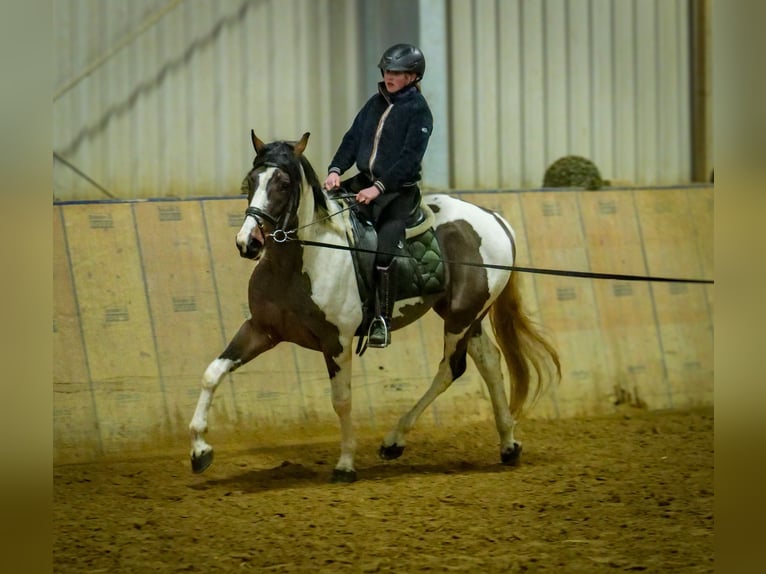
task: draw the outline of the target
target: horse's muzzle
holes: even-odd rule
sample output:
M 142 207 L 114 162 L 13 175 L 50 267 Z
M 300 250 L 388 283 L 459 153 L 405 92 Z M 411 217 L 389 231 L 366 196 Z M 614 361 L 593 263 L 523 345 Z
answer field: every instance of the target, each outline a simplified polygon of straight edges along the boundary
M 260 242 L 250 237 L 246 245 L 243 249 L 238 240 L 236 243 L 237 249 L 239 253 L 242 258 L 251 259 L 256 259 L 260 256 L 263 246 Z
M 259 257 L 265 242 L 265 236 L 263 231 L 259 222 L 248 231 L 244 229 L 239 232 L 236 238 L 236 245 L 241 257 L 251 259 L 255 259 Z

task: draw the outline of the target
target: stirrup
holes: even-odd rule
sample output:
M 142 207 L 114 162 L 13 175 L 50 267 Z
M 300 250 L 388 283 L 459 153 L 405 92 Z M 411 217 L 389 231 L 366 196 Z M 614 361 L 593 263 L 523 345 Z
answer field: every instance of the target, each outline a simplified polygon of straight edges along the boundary
M 377 316 L 371 321 L 368 333 L 368 337 L 367 346 L 374 348 L 384 348 L 391 344 L 391 337 L 389 328 L 382 316 Z

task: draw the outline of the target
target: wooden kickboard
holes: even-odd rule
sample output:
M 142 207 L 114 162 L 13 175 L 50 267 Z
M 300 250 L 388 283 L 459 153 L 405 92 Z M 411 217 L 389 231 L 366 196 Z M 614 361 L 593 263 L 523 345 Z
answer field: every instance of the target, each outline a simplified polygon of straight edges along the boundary
M 98 417 L 98 427 L 105 453 L 118 449 L 121 443 L 133 443 L 150 440 L 153 433 L 167 433 L 170 417 L 160 383 L 156 352 L 147 303 L 146 288 L 142 271 L 134 218 L 131 204 L 108 203 L 93 205 L 71 205 L 64 212 L 64 220 L 88 363 L 93 383 L 94 404 Z
M 239 197 L 210 200 L 54 205 L 54 443 L 56 460 L 77 461 L 157 443 L 157 437 L 183 444 L 205 368 L 220 353 L 249 314 L 246 288 L 254 263 L 239 257 L 233 239 L 244 218 L 244 204 Z M 519 272 L 524 305 L 561 353 L 563 383 L 543 397 L 529 415 L 555 418 L 610 412 L 626 404 L 650 409 L 710 404 L 713 396 L 713 286 L 588 279 Z M 459 194 L 462 198 L 502 213 L 515 229 L 518 249 L 516 264 L 525 267 L 668 276 L 713 278 L 712 188 L 491 193 Z M 221 434 L 252 432 L 256 443 L 259 427 L 310 429 L 314 424 L 337 424 L 325 363 L 320 354 L 284 343 L 223 379 L 210 414 L 210 427 Z M 442 322 L 430 311 L 424 319 L 394 334 L 394 346 L 355 357 L 352 374 L 355 425 L 386 430 L 426 392 L 442 357 Z M 483 383 L 470 359 L 465 374 L 425 412 L 419 424 L 451 424 L 457 420 L 491 417 L 491 406 Z
M 88 369 L 83 340 L 80 317 L 74 290 L 74 284 L 69 263 L 67 238 L 64 232 L 62 207 L 56 206 L 53 212 L 53 282 L 55 287 L 53 291 L 53 357 L 54 373 L 53 388 L 54 460 L 61 458 L 68 460 L 88 460 L 101 453 L 101 442 L 98 427 L 98 416 L 94 401 L 93 386 Z
M 670 407 L 689 403 L 689 380 L 704 386 L 703 394 L 708 396 L 713 377 L 713 330 L 707 291 L 709 286 L 681 283 L 652 283 L 651 291 L 668 379 Z M 659 193 L 648 190 L 634 192 L 639 216 L 648 273 L 654 276 L 685 278 L 704 278 L 708 265 L 702 263 L 706 258 L 700 256 L 701 249 L 693 219 L 689 216 L 690 206 L 693 202 L 688 189 L 668 189 Z
M 609 343 L 603 347 L 609 375 L 604 394 L 601 398 L 602 404 L 619 405 L 626 401 L 638 404 L 643 401 L 655 408 L 666 407 L 667 384 L 653 309 L 649 282 L 640 280 L 593 279 L 600 332 Z M 603 191 L 597 194 L 586 192 L 577 192 L 591 269 L 598 272 L 630 275 L 640 277 L 648 274 L 643 249 L 640 228 L 633 197 L 620 191 Z
M 559 351 L 562 368 L 562 385 L 551 388 L 551 400 L 555 405 L 559 416 L 584 410 L 581 405 L 584 400 L 583 388 L 596 389 L 597 396 L 607 392 L 603 385 L 609 376 L 605 352 L 606 342 L 598 328 L 599 320 L 593 282 L 582 278 L 539 274 L 534 277 L 541 320 L 552 332 L 552 341 Z M 525 192 L 523 199 L 523 213 L 530 253 L 530 263 L 534 268 L 590 271 L 586 240 L 581 223 L 577 193 Z
M 138 203 L 133 205 L 152 327 L 157 351 L 159 376 L 167 407 L 171 415 L 172 430 L 179 434 L 184 434 L 194 409 L 202 375 L 211 358 L 220 352 L 223 340 L 209 253 L 200 202 L 192 201 Z M 230 407 L 223 401 L 216 405 L 217 409 Z

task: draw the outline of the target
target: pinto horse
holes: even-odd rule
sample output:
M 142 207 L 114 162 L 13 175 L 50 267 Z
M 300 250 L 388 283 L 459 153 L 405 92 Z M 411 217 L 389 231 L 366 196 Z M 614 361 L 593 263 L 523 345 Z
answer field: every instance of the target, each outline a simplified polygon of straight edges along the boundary
M 248 203 L 243 224 L 235 239 L 240 256 L 256 261 L 248 286 L 250 315 L 222 353 L 210 363 L 203 375 L 201 393 L 190 425 L 192 470 L 200 474 L 213 462 L 213 449 L 203 438 L 214 393 L 222 377 L 284 341 L 323 353 L 330 380 L 332 405 L 339 419 L 341 433 L 340 456 L 332 474 L 332 482 L 354 482 L 357 478 L 354 462 L 356 442 L 351 417 L 351 370 L 354 340 L 363 317 L 361 296 L 357 286 L 346 220 L 336 215 L 349 210 L 341 200 L 324 191 L 311 164 L 303 154 L 310 136 L 306 132 L 298 142 L 278 141 L 266 144 L 250 131 L 256 157 L 241 187 Z M 403 454 L 407 434 L 424 410 L 465 371 L 466 354 L 470 355 L 488 388 L 500 442 L 500 461 L 510 466 L 518 462 L 522 445 L 514 439 L 514 426 L 525 405 L 561 375 L 558 353 L 525 314 L 515 273 L 510 272 L 515 253 L 515 235 L 510 225 L 497 213 L 445 194 L 425 195 L 424 201 L 434 215 L 433 226 L 446 268 L 444 290 L 397 302 L 392 319 L 392 331 L 406 326 L 433 309 L 444 321 L 443 357 L 428 390 L 384 438 L 378 454 L 389 461 Z M 501 353 L 510 374 L 510 402 L 506 396 L 501 366 Z M 488 335 L 484 321 L 487 315 L 494 333 L 495 343 Z

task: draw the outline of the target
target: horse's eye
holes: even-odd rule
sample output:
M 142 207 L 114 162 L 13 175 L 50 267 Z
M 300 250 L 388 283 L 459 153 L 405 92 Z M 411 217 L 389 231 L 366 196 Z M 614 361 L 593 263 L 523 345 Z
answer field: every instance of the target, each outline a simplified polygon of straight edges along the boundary
M 280 170 L 278 170 L 275 174 L 275 180 L 279 183 L 284 185 L 290 183 L 290 179 L 288 174 Z
M 242 182 L 240 190 L 242 195 L 248 195 L 249 193 L 249 183 L 248 178 L 245 178 Z

